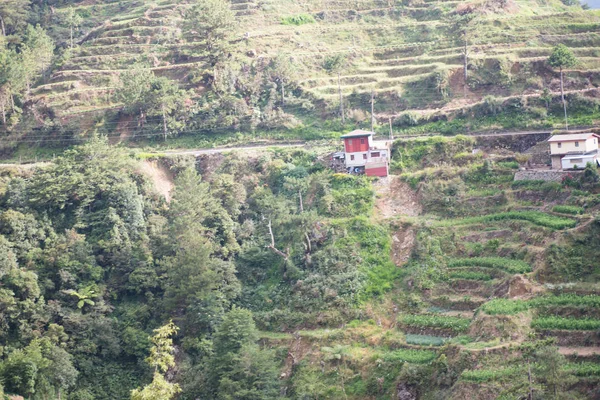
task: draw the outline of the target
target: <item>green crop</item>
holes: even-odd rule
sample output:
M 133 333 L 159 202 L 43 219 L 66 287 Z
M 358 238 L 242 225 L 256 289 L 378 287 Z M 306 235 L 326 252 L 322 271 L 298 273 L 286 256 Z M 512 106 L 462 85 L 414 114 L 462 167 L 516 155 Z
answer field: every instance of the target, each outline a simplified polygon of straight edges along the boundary
M 558 230 L 562 229 L 576 227 L 577 221 L 570 218 L 554 216 L 538 211 L 512 211 L 502 213 L 492 214 L 481 216 L 446 220 L 437 222 L 437 226 L 445 226 L 466 225 L 496 221 L 511 220 L 521 220 L 530 222 L 536 225 Z
M 505 368 L 490 369 L 472 370 L 466 370 L 462 372 L 461 377 L 462 380 L 476 383 L 480 383 L 503 380 L 519 374 L 523 371 L 523 367 L 507 367 Z
M 466 280 L 487 281 L 494 279 L 490 274 L 474 271 L 453 271 L 447 276 L 451 279 L 462 279 Z
M 568 363 L 565 367 L 566 370 L 572 373 L 577 376 L 583 377 L 594 376 L 600 376 L 600 364 L 591 362 L 584 362 L 582 363 Z
M 531 272 L 531 266 L 524 261 L 505 258 L 497 257 L 472 257 L 474 258 L 453 259 L 448 262 L 448 268 L 469 267 L 481 267 L 499 269 L 514 273 L 522 273 Z
M 422 314 L 424 315 L 406 315 L 400 318 L 401 323 L 407 326 L 427 328 L 432 328 L 449 329 L 456 332 L 462 332 L 467 330 L 470 324 L 470 319 L 459 317 Z
M 540 317 L 533 320 L 530 326 L 535 329 L 546 329 L 553 330 L 551 329 L 570 330 L 596 330 L 600 329 L 600 320 L 594 319 L 582 319 L 568 318 L 552 316 Z
M 448 339 L 442 337 L 425 335 L 406 334 L 406 343 L 415 345 L 428 346 L 440 346 L 444 344 Z
M 504 299 L 498 298 L 500 299 L 494 299 L 482 305 L 480 309 L 486 313 L 492 315 L 500 314 L 509 315 L 514 314 L 528 310 L 530 307 L 530 302 L 522 300 L 512 300 Z
M 492 315 L 500 314 L 509 315 L 525 311 L 532 308 L 557 307 L 569 306 L 572 307 L 581 307 L 600 308 L 600 296 L 592 295 L 581 296 L 573 294 L 564 294 L 557 296 L 542 296 L 527 300 L 494 299 L 482 305 L 480 310 Z
M 585 210 L 581 207 L 565 205 L 558 205 L 553 207 L 553 211 L 559 213 L 576 215 L 583 214 Z
M 384 355 L 378 355 L 378 358 L 380 358 L 384 361 L 393 363 L 400 362 L 405 362 L 419 364 L 423 364 L 428 363 L 432 361 L 436 358 L 436 354 L 434 351 L 426 350 L 404 349 L 398 349 L 382 354 Z

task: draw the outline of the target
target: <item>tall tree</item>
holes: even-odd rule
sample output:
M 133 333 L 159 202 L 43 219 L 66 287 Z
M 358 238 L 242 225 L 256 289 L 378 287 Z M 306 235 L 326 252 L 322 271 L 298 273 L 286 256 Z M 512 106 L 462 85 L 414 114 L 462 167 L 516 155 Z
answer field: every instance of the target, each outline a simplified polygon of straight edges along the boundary
M 63 15 L 64 23 L 69 27 L 70 31 L 70 48 L 73 49 L 74 45 L 74 29 L 79 27 L 82 21 L 82 18 L 71 5 Z
M 296 68 L 289 55 L 280 54 L 271 60 L 269 67 L 269 74 L 274 81 L 279 85 L 280 89 L 282 106 L 285 106 L 285 87 L 291 83 L 295 78 Z
M 29 92 L 31 86 L 40 75 L 44 77 L 47 70 L 51 63 L 55 46 L 52 40 L 40 26 L 34 27 L 30 25 L 26 31 L 24 44 L 21 51 L 22 66 L 26 90 Z
M 202 44 L 205 48 L 213 64 L 217 62 L 225 51 L 229 40 L 235 31 L 235 16 L 231 10 L 229 1 L 223 0 L 196 0 L 195 4 L 185 13 L 183 26 L 187 37 Z
M 175 366 L 175 359 L 173 355 L 174 348 L 172 338 L 178 329 L 172 321 L 167 324 L 155 330 L 155 334 L 151 339 L 153 345 L 150 356 L 146 360 L 154 369 L 153 381 L 142 389 L 134 389 L 131 393 L 131 400 L 169 400 L 175 397 L 181 390 L 178 384 L 171 383 L 167 381 L 164 375 L 171 367 Z
M 577 60 L 572 51 L 563 44 L 559 44 L 553 49 L 552 53 L 548 59 L 548 63 L 551 67 L 555 68 L 559 68 L 560 72 L 560 79 L 561 97 L 563 105 L 564 110 L 565 122 L 566 129 L 568 132 L 568 124 L 567 107 L 564 94 L 564 87 L 563 68 L 568 68 L 572 67 L 577 64 Z
M 16 30 L 25 25 L 30 7 L 30 0 L 4 0 L 0 2 L 0 29 L 3 36 L 14 33 Z
M 340 54 L 335 55 L 326 57 L 323 63 L 323 67 L 330 75 L 336 74 L 338 79 L 338 88 L 340 107 L 340 115 L 343 123 L 345 123 L 345 115 L 344 108 L 342 91 L 341 86 L 341 74 L 345 67 L 346 67 L 347 61 L 344 55 Z

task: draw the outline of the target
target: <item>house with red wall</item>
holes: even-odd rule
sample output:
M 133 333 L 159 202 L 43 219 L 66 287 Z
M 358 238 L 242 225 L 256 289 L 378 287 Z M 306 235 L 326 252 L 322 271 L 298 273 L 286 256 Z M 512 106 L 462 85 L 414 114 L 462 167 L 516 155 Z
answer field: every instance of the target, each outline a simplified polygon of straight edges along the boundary
M 391 141 L 377 141 L 373 139 L 374 132 L 360 130 L 356 130 L 340 137 L 344 140 L 344 160 L 346 168 L 349 173 L 364 174 L 371 176 L 386 177 L 389 172 L 389 162 L 391 151 Z

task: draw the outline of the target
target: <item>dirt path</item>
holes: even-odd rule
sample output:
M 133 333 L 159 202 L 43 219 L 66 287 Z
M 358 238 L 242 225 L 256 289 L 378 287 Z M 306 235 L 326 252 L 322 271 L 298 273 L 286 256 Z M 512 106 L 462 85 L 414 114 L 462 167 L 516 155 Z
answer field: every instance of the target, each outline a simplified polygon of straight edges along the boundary
M 563 355 L 572 355 L 587 356 L 600 355 L 600 347 L 565 347 L 559 346 L 559 353 Z
M 151 179 L 155 189 L 158 193 L 164 197 L 167 202 L 170 202 L 171 198 L 171 193 L 174 186 L 172 173 L 162 166 L 161 166 L 155 161 L 143 161 L 140 172 L 141 172 Z

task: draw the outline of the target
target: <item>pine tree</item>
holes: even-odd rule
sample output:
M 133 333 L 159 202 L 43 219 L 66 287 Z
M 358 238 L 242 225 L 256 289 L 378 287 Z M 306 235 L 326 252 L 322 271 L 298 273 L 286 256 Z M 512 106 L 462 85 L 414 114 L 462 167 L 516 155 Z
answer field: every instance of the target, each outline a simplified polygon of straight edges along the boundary
M 554 48 L 552 53 L 548 59 L 548 64 L 554 68 L 559 68 L 560 72 L 560 79 L 561 97 L 563 105 L 564 110 L 565 122 L 566 130 L 568 130 L 568 126 L 567 107 L 564 94 L 564 87 L 563 68 L 568 68 L 572 67 L 577 64 L 577 60 L 571 50 L 564 45 L 560 44 Z

